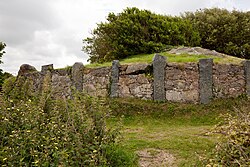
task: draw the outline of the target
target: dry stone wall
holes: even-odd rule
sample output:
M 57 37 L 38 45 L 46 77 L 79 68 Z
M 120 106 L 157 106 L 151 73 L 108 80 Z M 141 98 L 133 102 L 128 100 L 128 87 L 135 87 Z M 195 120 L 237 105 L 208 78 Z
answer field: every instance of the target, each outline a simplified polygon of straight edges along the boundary
M 199 98 L 199 82 L 198 64 L 196 63 L 176 64 L 178 63 L 168 63 L 168 64 L 165 70 L 166 70 L 165 88 L 166 92 L 166 99 L 167 101 L 180 102 L 198 102 Z
M 246 92 L 245 85 L 246 85 L 244 73 L 244 67 L 242 66 L 236 65 L 216 64 L 213 67 L 213 88 L 214 96 L 218 98 L 235 97 L 245 93 Z
M 131 65 L 125 65 L 120 67 L 119 79 L 118 86 L 118 96 L 121 97 L 132 97 L 146 99 L 152 99 L 153 92 L 152 83 L 152 78 L 148 72 L 146 71 L 150 70 L 151 65 L 149 64 L 135 64 Z
M 202 60 L 198 63 L 167 63 L 164 57 L 157 55 L 153 60 L 157 62 L 125 65 L 120 65 L 118 61 L 114 61 L 112 67 L 93 68 L 93 69 L 84 67 L 81 63 L 75 63 L 72 67 L 63 69 L 53 69 L 53 65 L 49 65 L 43 66 L 41 72 L 37 71 L 34 67 L 26 64 L 21 66 L 18 74 L 17 81 L 23 81 L 15 85 L 19 87 L 24 83 L 29 83 L 29 86 L 34 93 L 42 93 L 48 89 L 54 98 L 72 98 L 72 92 L 76 90 L 92 96 L 111 97 L 125 97 L 146 99 L 160 101 L 184 102 L 197 103 L 209 103 L 214 98 L 221 98 L 236 97 L 243 94 L 250 96 L 250 63 L 247 61 L 241 65 L 225 64 L 214 64 L 212 60 Z
M 83 74 L 83 92 L 91 96 L 106 97 L 109 95 L 110 84 L 111 68 L 109 67 L 105 67 L 103 68 L 89 69 L 85 68 Z

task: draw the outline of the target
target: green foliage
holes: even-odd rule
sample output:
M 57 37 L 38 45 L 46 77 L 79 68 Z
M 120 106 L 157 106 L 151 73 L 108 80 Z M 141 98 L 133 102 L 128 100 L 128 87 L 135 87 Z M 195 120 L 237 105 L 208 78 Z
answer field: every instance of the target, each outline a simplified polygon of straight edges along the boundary
M 117 14 L 111 13 L 107 16 L 107 21 L 99 23 L 92 33 L 92 36 L 83 40 L 83 51 L 90 55 L 89 61 L 92 63 L 101 63 L 110 61 L 116 59 L 123 59 L 132 55 L 154 53 L 159 53 L 169 48 L 169 46 L 176 46 L 180 45 L 189 46 L 201 46 L 205 48 L 228 54 L 233 56 L 250 59 L 250 20 L 249 22 L 250 12 L 244 12 L 235 10 L 231 11 L 224 9 L 215 8 L 199 10 L 195 12 L 187 12 L 180 17 L 167 16 L 153 13 L 147 10 L 141 10 L 137 8 L 128 8 Z
M 0 64 L 3 63 L 1 60 L 2 57 L 5 52 L 4 49 L 6 46 L 6 44 L 2 42 L 0 42 Z
M 207 166 L 240 166 L 245 167 L 250 166 L 250 114 L 248 109 L 247 108 L 239 112 L 237 109 L 237 115 L 233 116 L 231 114 L 227 114 L 223 116 L 224 120 L 219 124 L 215 128 L 214 132 L 218 133 L 223 134 L 222 141 L 216 145 L 216 147 L 211 157 Z
M 13 100 L 14 102 L 15 103 L 21 100 L 26 100 L 35 98 L 34 92 L 32 90 L 32 81 L 23 76 L 15 77 L 12 76 L 5 80 L 2 87 L 3 96 L 8 99 L 9 98 Z
M 5 52 L 4 49 L 6 46 L 6 44 L 2 42 L 0 42 L 0 64 L 4 63 L 1 61 L 1 59 L 2 57 Z M 7 75 L 3 73 L 2 69 L 0 69 L 0 92 L 2 88 L 2 85 L 6 76 Z
M 207 9 L 199 10 L 193 13 L 191 12 L 186 12 L 182 17 L 191 21 L 193 25 L 198 31 L 200 35 L 201 39 L 201 46 L 208 49 L 214 50 L 231 55 L 238 57 L 250 59 L 250 19 L 249 21 L 250 16 L 250 12 L 245 12 L 233 10 L 231 12 L 225 9 L 213 8 L 211 9 Z
M 90 59 L 89 59 L 91 63 L 100 63 L 108 61 L 115 59 L 122 59 L 127 57 L 133 55 L 144 53 L 151 53 L 160 52 L 170 47 L 168 45 L 179 45 L 194 46 L 199 44 L 199 36 L 198 32 L 194 30 L 192 25 L 189 20 L 182 19 L 178 17 L 165 16 L 153 13 L 147 10 L 140 10 L 137 8 L 127 8 L 121 13 L 116 14 L 110 13 L 107 18 L 107 22 L 103 22 L 98 24 L 97 28 L 93 30 L 92 37 L 83 40 L 84 44 L 83 49 L 86 53 L 90 54 Z
M 134 153 L 128 153 L 130 152 L 126 150 L 120 146 L 116 145 L 109 147 L 107 147 L 106 152 L 108 161 L 109 163 L 110 161 L 109 166 L 116 167 L 124 167 L 137 166 L 135 162 L 137 159 L 137 158 Z
M 126 158 L 126 151 L 123 158 L 115 149 L 117 144 L 119 133 L 118 129 L 112 130 L 107 128 L 105 122 L 109 110 L 105 101 L 77 94 L 75 94 L 73 100 L 54 100 L 50 98 L 48 94 L 44 94 L 41 98 L 32 100 L 26 100 L 12 101 L 10 96 L 7 101 L 0 95 L 0 164 L 4 166 L 110 166 L 110 164 L 117 166 L 121 163 L 121 160 L 116 158 L 122 157 L 126 165 L 134 162 Z
M 2 91 L 2 88 L 3 84 L 5 81 L 6 80 L 11 77 L 13 77 L 13 75 L 7 72 L 2 73 L 0 69 L 0 91 Z

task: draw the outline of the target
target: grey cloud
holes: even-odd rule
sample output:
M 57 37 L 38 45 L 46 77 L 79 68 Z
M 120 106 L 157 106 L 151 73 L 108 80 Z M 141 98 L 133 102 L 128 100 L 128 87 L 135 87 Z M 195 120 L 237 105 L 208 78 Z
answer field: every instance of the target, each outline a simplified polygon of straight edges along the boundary
M 47 29 L 51 29 L 56 28 L 57 24 L 59 24 L 58 19 L 55 14 L 48 1 L 27 0 L 9 0 L 7 1 L 0 1 L 0 25 L 1 29 L 0 34 L 0 40 L 1 40 L 12 46 L 20 45 L 26 42 L 31 41 L 34 35 L 34 31 L 38 30 Z
M 246 0 L 226 0 L 222 1 L 218 0 L 194 0 L 190 1 L 178 0 L 124 0 L 120 1 L 114 0 L 107 0 L 103 1 L 99 0 L 42 0 L 0 0 L 0 41 L 7 42 L 6 54 L 2 57 L 5 64 L 0 65 L 0 69 L 17 74 L 18 69 L 21 64 L 26 63 L 33 65 L 39 70 L 41 65 L 53 63 L 55 67 L 63 67 L 67 65 L 71 65 L 76 61 L 81 61 L 85 63 L 88 58 L 88 56 L 81 51 L 82 43 L 82 39 L 90 35 L 91 30 L 101 21 L 104 21 L 109 12 L 119 13 L 120 12 L 127 7 L 137 7 L 141 9 L 148 9 L 156 13 L 171 15 L 177 15 L 181 12 L 188 11 L 194 11 L 200 8 L 210 7 L 219 3 L 227 7 L 226 3 L 230 1 L 237 5 L 236 8 L 245 9 L 250 7 L 250 1 Z

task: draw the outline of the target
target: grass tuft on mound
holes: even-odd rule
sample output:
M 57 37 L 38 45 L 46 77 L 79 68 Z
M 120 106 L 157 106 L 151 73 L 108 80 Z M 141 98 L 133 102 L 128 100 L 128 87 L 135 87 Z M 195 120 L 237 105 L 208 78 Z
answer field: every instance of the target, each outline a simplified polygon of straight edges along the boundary
M 241 64 L 242 61 L 244 61 L 244 59 L 236 58 L 238 57 L 228 56 L 224 55 L 223 57 L 220 57 L 212 55 L 199 55 L 181 54 L 177 55 L 175 54 L 171 54 L 167 52 L 161 52 L 163 53 L 159 53 L 159 54 L 167 57 L 167 61 L 170 62 L 178 63 L 199 62 L 199 59 L 210 58 L 212 58 L 213 59 L 215 63 L 226 64 L 228 63 L 233 64 Z M 151 63 L 153 58 L 155 54 L 138 54 L 140 55 L 135 55 L 128 58 L 124 59 L 120 61 L 120 64 L 124 64 L 141 63 Z M 111 66 L 112 63 L 110 62 L 106 62 L 101 64 L 95 63 L 86 65 L 86 67 L 90 68 L 105 67 Z

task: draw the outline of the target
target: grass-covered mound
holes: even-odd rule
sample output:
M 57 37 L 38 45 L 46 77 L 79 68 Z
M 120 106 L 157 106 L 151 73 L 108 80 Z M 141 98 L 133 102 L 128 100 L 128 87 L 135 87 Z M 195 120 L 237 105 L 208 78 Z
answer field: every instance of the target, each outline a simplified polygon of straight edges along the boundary
M 224 64 L 228 63 L 235 64 L 240 64 L 245 59 L 242 59 L 235 57 L 223 54 L 218 53 L 218 55 L 208 54 L 203 53 L 197 54 L 188 53 L 182 52 L 184 53 L 177 54 L 170 52 L 161 52 L 160 55 L 165 56 L 167 57 L 167 61 L 171 63 L 178 63 L 199 62 L 199 59 L 210 58 L 212 58 L 215 63 L 219 63 Z M 120 64 L 124 64 L 141 63 L 151 63 L 155 54 L 156 53 L 152 54 L 144 54 L 134 55 L 129 57 L 125 59 L 120 60 Z M 107 62 L 101 64 L 95 63 L 86 65 L 86 67 L 93 68 L 98 67 L 102 67 L 111 66 L 112 62 Z

